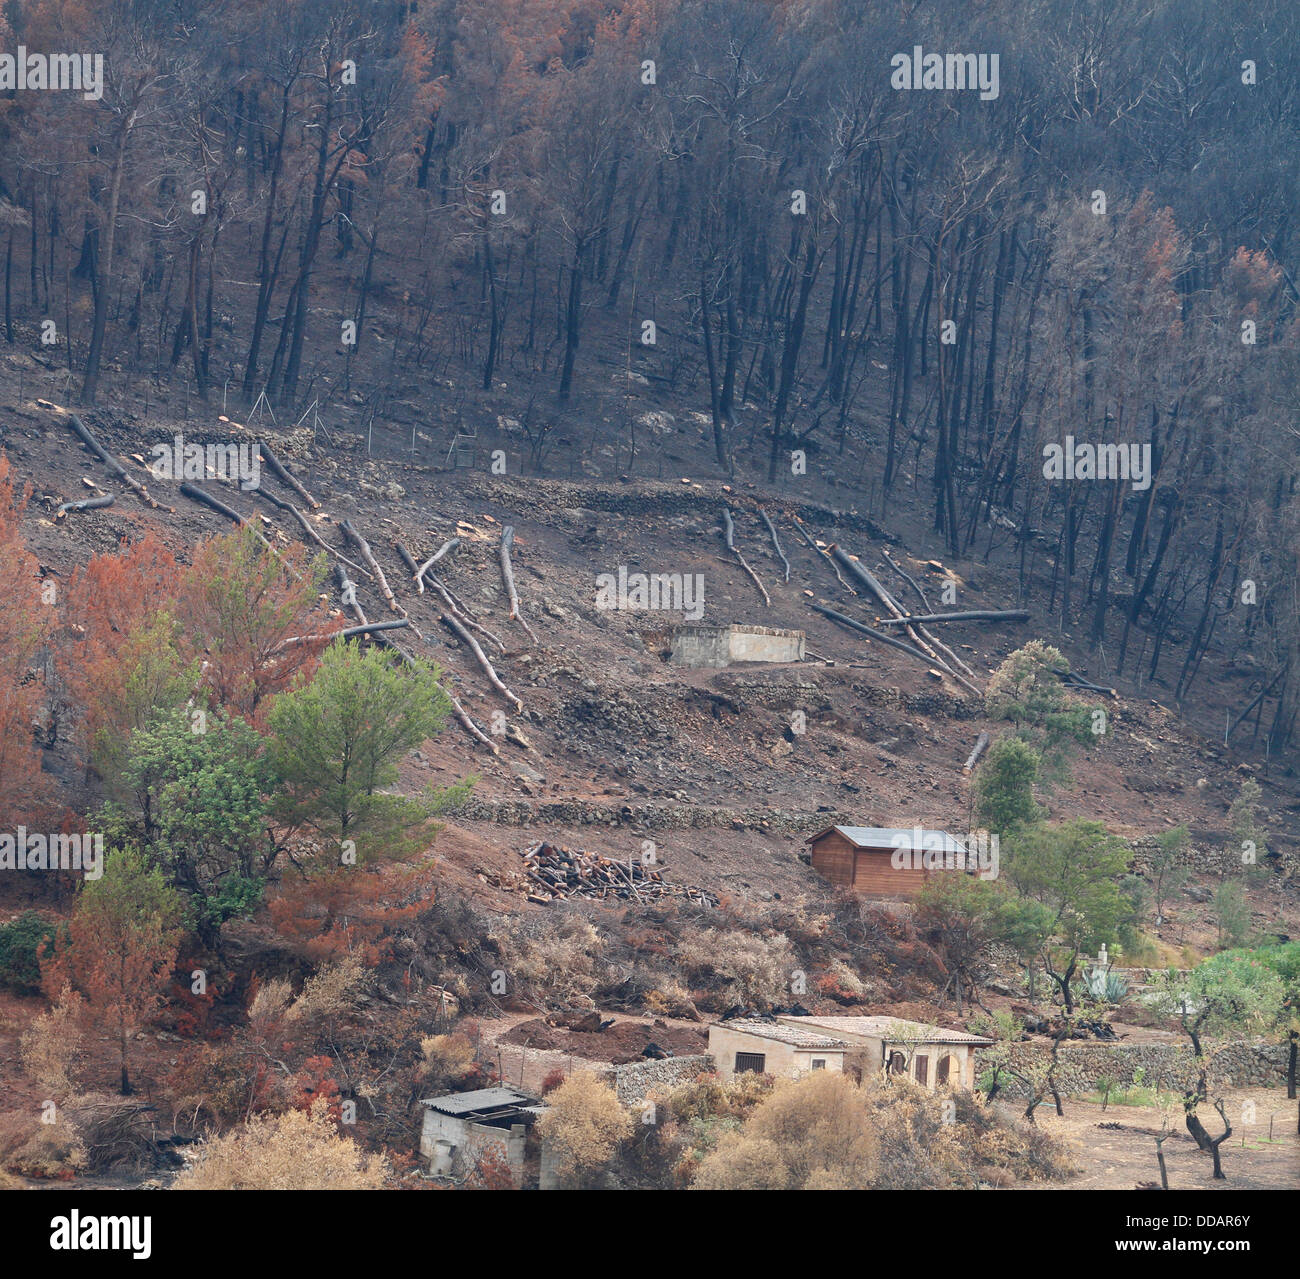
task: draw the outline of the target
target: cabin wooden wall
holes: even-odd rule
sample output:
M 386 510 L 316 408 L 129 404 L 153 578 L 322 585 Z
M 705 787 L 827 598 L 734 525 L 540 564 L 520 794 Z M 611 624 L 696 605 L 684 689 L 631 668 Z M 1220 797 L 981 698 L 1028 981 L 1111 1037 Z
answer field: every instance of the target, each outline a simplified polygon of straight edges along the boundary
M 837 831 L 830 831 L 811 845 L 810 856 L 812 867 L 839 888 L 853 889 L 855 846 Z
M 896 868 L 890 863 L 895 849 L 857 849 L 852 887 L 854 892 L 867 896 L 898 897 L 912 897 L 919 893 L 928 879 L 927 871 Z
M 895 868 L 891 863 L 894 848 L 876 849 L 860 849 L 838 832 L 832 831 L 815 841 L 809 850 L 812 867 L 838 887 L 848 889 L 860 895 L 899 898 L 911 898 L 921 891 L 927 879 L 927 871 Z

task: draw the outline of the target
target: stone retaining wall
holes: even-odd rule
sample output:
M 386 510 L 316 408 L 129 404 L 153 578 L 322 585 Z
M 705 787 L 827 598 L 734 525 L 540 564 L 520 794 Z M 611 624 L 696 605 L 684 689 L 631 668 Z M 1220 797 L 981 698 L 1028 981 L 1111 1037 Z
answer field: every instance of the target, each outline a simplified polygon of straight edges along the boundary
M 715 1069 L 714 1059 L 709 1053 L 682 1057 L 634 1062 L 610 1068 L 603 1076 L 614 1088 L 619 1101 L 625 1105 L 634 1106 L 642 1102 L 648 1093 L 655 1090 L 667 1090 L 694 1079 Z
M 733 662 L 758 662 L 789 663 L 801 661 L 804 655 L 804 631 L 787 630 L 755 625 L 732 624 L 719 626 L 687 625 L 677 627 L 672 638 L 671 655 L 674 662 L 691 667 L 723 667 Z
M 480 800 L 472 798 L 454 810 L 457 817 L 472 821 L 485 821 L 507 825 L 603 826 L 653 830 L 725 827 L 785 832 L 796 834 L 823 829 L 830 825 L 852 823 L 853 815 L 837 812 L 791 812 L 775 809 L 739 810 L 674 803 L 639 805 L 615 805 L 573 800 L 531 802 L 526 800 Z
M 1057 1078 L 1061 1094 L 1079 1094 L 1094 1091 L 1097 1079 L 1107 1077 L 1120 1087 L 1134 1084 L 1134 1073 L 1141 1068 L 1143 1086 L 1173 1091 L 1196 1083 L 1195 1061 L 1189 1045 L 1173 1043 L 1116 1044 L 1094 1041 L 1071 1041 L 1061 1045 Z M 1285 1082 L 1287 1051 L 1285 1046 L 1233 1041 L 1209 1052 L 1211 1083 L 1226 1087 L 1270 1086 Z M 1050 1061 L 1051 1041 L 1036 1040 L 1011 1045 L 1011 1069 L 1023 1071 L 1036 1065 L 1045 1067 Z M 1003 1077 L 1000 1092 L 1010 1097 L 1027 1097 L 1031 1091 L 1024 1082 Z M 982 1072 L 991 1049 L 977 1050 L 977 1072 Z

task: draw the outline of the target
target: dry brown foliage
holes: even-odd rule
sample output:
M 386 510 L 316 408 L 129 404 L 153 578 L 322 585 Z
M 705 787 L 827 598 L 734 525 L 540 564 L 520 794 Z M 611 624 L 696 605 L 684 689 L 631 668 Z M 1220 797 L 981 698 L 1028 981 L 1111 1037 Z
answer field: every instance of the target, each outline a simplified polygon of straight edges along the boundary
M 548 1096 L 549 1111 L 538 1121 L 538 1130 L 554 1157 L 556 1174 L 565 1188 L 580 1189 L 596 1183 L 618 1146 L 632 1132 L 633 1120 L 618 1101 L 613 1091 L 591 1072 L 584 1071 L 572 1074 Z
M 353 1141 L 339 1135 L 324 1106 L 318 1103 L 311 1111 L 289 1111 L 274 1118 L 254 1119 L 241 1130 L 215 1139 L 204 1148 L 194 1165 L 178 1176 L 172 1187 L 178 1190 L 373 1190 L 382 1188 L 388 1169 L 382 1156 L 365 1154 Z

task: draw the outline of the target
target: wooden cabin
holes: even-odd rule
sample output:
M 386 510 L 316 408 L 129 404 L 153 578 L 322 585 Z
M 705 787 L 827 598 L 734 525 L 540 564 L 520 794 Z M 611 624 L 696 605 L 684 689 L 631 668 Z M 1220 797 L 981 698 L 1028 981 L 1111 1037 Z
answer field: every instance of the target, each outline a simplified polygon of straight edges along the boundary
M 863 896 L 906 899 L 916 896 L 936 869 L 964 858 L 966 842 L 946 832 L 916 828 L 911 829 L 834 826 L 820 832 L 807 840 L 812 867 L 836 886 Z

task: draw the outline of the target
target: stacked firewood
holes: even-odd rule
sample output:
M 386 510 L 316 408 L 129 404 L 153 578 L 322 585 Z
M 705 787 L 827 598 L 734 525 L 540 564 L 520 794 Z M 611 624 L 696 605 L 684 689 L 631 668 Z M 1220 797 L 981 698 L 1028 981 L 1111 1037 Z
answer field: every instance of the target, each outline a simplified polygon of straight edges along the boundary
M 709 907 L 717 906 L 717 899 L 699 888 L 665 881 L 660 871 L 645 865 L 633 858 L 626 862 L 596 854 L 540 841 L 523 851 L 524 872 L 531 885 L 529 900 L 544 903 L 558 898 L 588 900 L 614 899 L 643 901 L 651 897 L 680 896 Z

